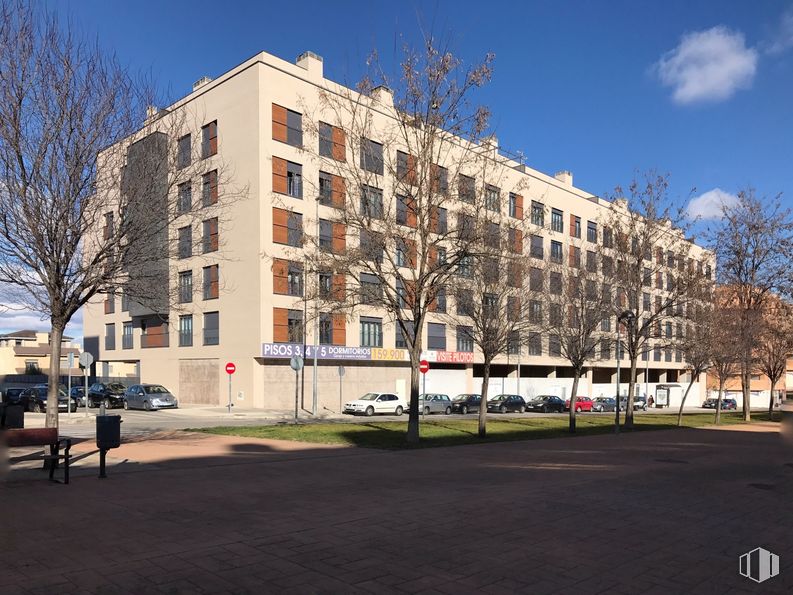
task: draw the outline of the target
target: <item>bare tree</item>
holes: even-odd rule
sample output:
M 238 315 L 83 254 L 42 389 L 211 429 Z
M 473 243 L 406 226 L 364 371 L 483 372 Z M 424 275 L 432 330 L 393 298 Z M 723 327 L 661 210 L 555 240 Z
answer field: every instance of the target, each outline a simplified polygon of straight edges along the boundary
M 633 407 L 638 357 L 654 348 L 672 348 L 679 344 L 672 327 L 683 325 L 683 314 L 690 303 L 703 294 L 702 285 L 709 285 L 712 266 L 704 261 L 708 255 L 697 256 L 692 249 L 694 244 L 684 235 L 685 223 L 669 196 L 669 178 L 650 172 L 634 179 L 625 190 L 618 187 L 605 222 L 608 239 L 604 244 L 602 259 L 606 259 L 607 283 L 613 283 L 616 296 L 613 307 L 618 319 L 631 321 L 621 327 L 624 331 L 624 349 L 630 361 L 630 378 L 626 410 L 625 427 L 629 429 L 633 427 Z
M 541 322 L 542 336 L 549 336 L 550 355 L 560 356 L 569 362 L 573 371 L 573 384 L 570 399 L 569 430 L 573 434 L 576 430 L 576 402 L 579 383 L 587 363 L 595 358 L 601 327 L 611 314 L 612 301 L 608 287 L 605 292 L 597 255 L 594 251 L 587 254 L 586 264 L 582 262 L 580 248 L 570 245 L 568 259 L 569 267 L 550 263 L 546 268 L 548 282 L 545 292 L 548 314 Z
M 757 369 L 769 379 L 771 386 L 769 404 L 769 415 L 773 413 L 776 388 L 778 383 L 786 371 L 788 358 L 793 350 L 793 342 L 790 307 L 777 298 L 769 301 L 765 309 L 756 353 Z
M 722 288 L 717 288 L 714 301 L 713 320 L 719 322 L 711 325 L 710 335 L 707 339 L 710 345 L 712 368 L 718 383 L 718 396 L 716 406 L 715 423 L 719 425 L 725 385 L 739 372 L 740 350 L 737 345 L 735 339 L 738 333 L 737 314 L 734 307 L 726 300 Z
M 318 137 L 318 155 L 304 145 L 304 153 L 318 162 L 325 174 L 315 192 L 321 205 L 329 207 L 324 218 L 333 238 L 328 240 L 321 228 L 316 236 L 307 235 L 304 252 L 310 271 L 332 271 L 339 279 L 334 292 L 320 286 L 307 300 L 319 299 L 320 309 L 340 312 L 365 311 L 370 306 L 384 310 L 395 323 L 406 342 L 411 368 L 408 442 L 418 441 L 420 375 L 418 368 L 423 347 L 422 334 L 427 318 L 444 299 L 451 280 L 460 267 L 470 266 L 490 222 L 501 223 L 501 206 L 508 189 L 500 187 L 504 158 L 499 156 L 496 146 L 485 135 L 490 114 L 486 108 L 472 104 L 473 93 L 489 81 L 493 56 L 488 55 L 482 62 L 469 67 L 429 38 L 419 51 L 405 46 L 399 77 L 388 77 L 375 54 L 370 61 L 371 71 L 354 91 L 343 87 L 320 91 L 316 113 L 310 113 L 308 135 Z
M 771 198 L 757 196 L 752 188 L 739 192 L 737 203 L 723 206 L 723 217 L 711 232 L 710 237 L 719 262 L 719 280 L 725 293 L 725 299 L 735 308 L 737 315 L 738 331 L 733 340 L 739 348 L 744 420 L 749 421 L 751 417 L 750 392 L 751 377 L 758 345 L 756 331 L 762 323 L 763 310 L 774 290 L 783 295 L 790 293 L 791 263 L 793 256 L 793 218 L 789 209 L 783 207 L 779 196 Z
M 685 320 L 684 338 L 680 342 L 680 348 L 683 354 L 689 374 L 689 381 L 680 404 L 676 425 L 681 426 L 684 406 L 693 384 L 698 381 L 699 377 L 711 367 L 713 354 L 711 338 L 716 321 L 714 317 L 715 312 L 709 304 L 690 303 Z
M 54 16 L 39 11 L 29 3 L 10 1 L 0 5 L 0 286 L 4 294 L 49 318 L 51 354 L 46 424 L 57 428 L 61 343 L 64 330 L 74 314 L 95 295 L 124 293 L 153 312 L 167 314 L 172 296 L 168 260 L 169 251 L 181 240 L 172 231 L 174 221 L 188 228 L 199 217 L 205 221 L 204 251 L 217 250 L 218 188 L 223 188 L 224 167 L 217 156 L 217 127 L 205 126 L 199 152 L 189 141 L 188 132 L 199 133 L 194 114 L 187 109 L 171 112 L 150 109 L 152 93 L 147 82 L 135 78 L 111 56 L 60 26 Z M 196 185 L 203 187 L 203 213 L 193 212 L 190 191 Z

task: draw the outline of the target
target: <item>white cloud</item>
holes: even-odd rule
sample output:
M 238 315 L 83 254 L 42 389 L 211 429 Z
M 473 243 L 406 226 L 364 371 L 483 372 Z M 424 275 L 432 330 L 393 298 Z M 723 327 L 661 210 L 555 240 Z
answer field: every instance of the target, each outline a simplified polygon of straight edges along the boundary
M 24 330 L 49 331 L 51 326 L 48 318 L 44 317 L 39 313 L 25 308 L 18 304 L 11 304 L 4 307 L 0 308 L 0 333 Z M 66 334 L 77 339 L 82 339 L 83 331 L 82 309 L 75 314 L 66 329 Z
M 778 30 L 774 38 L 766 47 L 766 52 L 770 54 L 779 54 L 793 47 L 793 5 L 781 16 Z
M 718 26 L 707 30 L 685 34 L 677 47 L 663 55 L 655 65 L 654 69 L 663 85 L 673 88 L 673 100 L 680 105 L 701 102 L 716 102 L 725 100 L 732 96 L 737 90 L 750 87 L 756 71 L 758 58 L 758 50 L 746 46 L 743 34 L 739 32 L 730 30 L 723 26 Z
M 737 203 L 738 197 L 719 188 L 715 188 L 691 200 L 688 205 L 686 210 L 686 214 L 689 220 L 701 219 L 704 220 L 713 220 L 722 218 L 724 208 L 733 206 Z

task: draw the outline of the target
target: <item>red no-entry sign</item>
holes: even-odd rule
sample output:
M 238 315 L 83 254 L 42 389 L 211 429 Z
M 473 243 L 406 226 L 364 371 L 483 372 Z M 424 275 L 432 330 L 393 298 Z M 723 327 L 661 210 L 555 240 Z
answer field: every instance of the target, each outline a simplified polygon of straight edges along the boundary
M 421 360 L 419 366 L 419 370 L 422 374 L 426 374 L 429 370 L 430 369 L 429 362 L 426 360 Z
M 235 373 L 236 369 L 236 367 L 234 363 L 230 362 L 226 364 L 225 369 L 226 373 L 230 375 Z

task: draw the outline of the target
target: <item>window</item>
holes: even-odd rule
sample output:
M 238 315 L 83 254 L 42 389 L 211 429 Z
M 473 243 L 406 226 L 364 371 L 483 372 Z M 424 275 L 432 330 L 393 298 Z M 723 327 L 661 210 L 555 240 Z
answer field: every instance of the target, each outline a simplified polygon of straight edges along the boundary
M 444 287 L 437 289 L 435 300 L 435 307 L 434 311 L 441 313 L 446 313 L 447 307 L 446 291 Z
M 319 296 L 324 299 L 328 298 L 332 295 L 333 281 L 333 273 L 325 271 L 318 272 L 318 286 Z
M 551 357 L 561 357 L 561 343 L 559 335 L 551 334 L 553 335 L 549 335 L 549 339 L 548 352 Z
M 213 252 L 218 250 L 218 218 L 214 218 L 203 221 L 203 230 L 202 241 L 203 253 Z
M 186 182 L 178 185 L 178 190 L 177 209 L 178 213 L 185 213 L 191 210 L 192 206 L 192 187 L 190 182 Z
M 178 256 L 180 259 L 190 257 L 192 254 L 192 230 L 190 226 L 186 226 L 178 229 Z
M 396 252 L 395 257 L 397 267 L 415 267 L 415 255 L 410 241 L 402 238 L 397 238 L 395 241 Z
M 652 274 L 650 268 L 644 266 L 643 270 L 642 285 L 645 287 L 650 287 L 652 280 Z
M 360 235 L 359 242 L 361 250 L 366 259 L 376 262 L 382 262 L 384 249 L 385 248 L 383 240 L 382 234 L 368 229 L 360 229 Z
M 488 257 L 482 257 L 481 271 L 484 282 L 490 284 L 496 283 L 499 281 L 501 269 L 499 265 L 499 259 Z
M 384 171 L 383 150 L 383 145 L 370 139 L 362 138 L 361 142 L 360 163 L 361 168 L 372 173 L 383 175 Z
M 457 291 L 456 299 L 457 307 L 457 314 L 462 315 L 471 316 L 473 312 L 473 294 L 471 290 L 461 289 Z
M 498 316 L 498 297 L 494 294 L 488 293 L 484 293 L 482 301 L 482 311 L 483 315 L 490 318 L 494 318 Z
M 611 359 L 611 344 L 610 340 L 606 339 L 601 339 L 600 344 L 600 358 L 606 360 Z
M 562 211 L 554 208 L 551 213 L 551 227 L 552 231 L 562 233 L 564 229 L 563 220 L 563 215 Z
M 289 213 L 287 220 L 287 244 L 294 247 L 299 247 L 302 245 L 303 237 L 303 230 L 302 215 L 298 213 Z
M 402 151 L 397 151 L 396 176 L 400 182 L 405 182 L 409 184 L 415 184 L 416 180 L 415 164 L 413 156 L 409 155 Z
M 523 234 L 522 230 L 517 229 L 513 228 L 508 228 L 508 247 L 510 251 L 516 254 L 522 254 L 523 250 Z
M 604 318 L 601 321 L 600 329 L 604 332 L 610 332 L 611 330 L 611 316 Z
M 558 241 L 552 240 L 551 243 L 551 251 L 550 258 L 552 262 L 558 263 L 562 263 L 563 259 L 563 250 L 562 243 Z
M 204 314 L 203 337 L 203 345 L 219 345 L 219 312 L 208 312 Z
M 429 350 L 446 350 L 446 324 L 428 323 L 427 327 L 428 329 L 428 340 L 427 345 Z
M 485 209 L 496 212 L 500 212 L 500 188 L 487 184 L 485 187 Z
M 110 323 L 105 325 L 105 350 L 115 350 L 115 323 Z
M 329 124 L 321 122 L 319 124 L 319 152 L 321 156 L 329 157 L 333 158 L 333 127 Z
M 529 273 L 529 289 L 532 291 L 543 291 L 543 273 L 542 269 L 535 267 L 531 267 Z
M 513 331 L 509 333 L 508 342 L 508 354 L 514 355 L 516 354 L 520 354 L 521 348 L 521 339 L 519 331 Z
M 570 246 L 568 254 L 569 254 L 569 266 L 577 268 L 580 268 L 581 264 L 581 251 L 580 247 L 574 246 Z
M 321 313 L 319 320 L 319 344 L 324 345 L 328 345 L 333 344 L 333 323 L 331 315 L 327 313 Z
M 297 147 L 302 147 L 302 114 L 275 104 L 272 105 L 273 120 L 272 125 L 273 139 Z
M 374 275 L 366 273 L 360 273 L 360 287 L 361 293 L 360 297 L 361 303 L 370 305 L 379 303 L 382 298 L 382 288 L 379 279 Z
M 544 227 L 544 204 L 536 201 L 532 201 L 531 206 L 531 222 L 532 224 L 540 227 Z
M 666 321 L 664 326 L 665 326 L 664 336 L 667 338 L 671 338 L 672 336 L 672 323 L 668 321 Z
M 293 162 L 287 161 L 287 195 L 297 198 L 302 198 L 302 165 Z
M 298 297 L 303 296 L 303 270 L 299 263 L 289 262 L 287 270 L 287 291 L 288 295 Z
M 610 227 L 604 227 L 602 233 L 603 238 L 602 239 L 604 247 L 609 248 L 613 247 L 613 235 L 612 231 Z
M 192 302 L 193 296 L 193 280 L 192 271 L 184 271 L 178 273 L 178 287 L 179 303 L 188 303 Z
M 332 175 L 325 172 L 319 171 L 319 203 L 325 206 L 332 206 L 332 184 L 333 180 Z
M 216 169 L 202 175 L 202 206 L 207 207 L 216 204 L 218 201 L 218 173 Z
M 467 203 L 472 204 L 475 202 L 475 179 L 471 177 L 462 174 L 458 174 L 458 195 L 460 200 Z
M 382 319 L 380 318 L 367 317 L 361 316 L 360 319 L 360 347 L 382 347 Z
M 557 272 L 551 272 L 549 279 L 550 283 L 549 285 L 550 293 L 554 295 L 561 295 L 562 291 L 562 277 L 561 273 Z
M 571 215 L 571 235 L 577 238 L 581 238 L 581 218 L 577 216 Z
M 528 355 L 538 356 L 542 354 L 542 345 L 541 334 L 537 332 L 530 332 L 528 339 Z
M 448 214 L 447 209 L 439 207 L 436 212 L 437 212 L 437 223 L 435 231 L 440 234 L 446 234 L 448 231 Z
M 586 271 L 593 273 L 597 272 L 597 254 L 593 251 L 587 251 L 586 256 Z
M 216 299 L 219 297 L 219 265 L 211 265 L 202 268 L 203 276 L 203 300 Z
M 396 332 L 395 335 L 395 347 L 403 349 L 408 348 L 408 343 L 407 338 L 401 324 L 398 322 L 396 322 L 395 327 Z M 412 321 L 403 321 L 404 324 L 407 330 L 408 336 L 412 337 L 414 333 L 414 327 Z
M 651 308 L 651 297 L 650 293 L 644 291 L 643 296 L 643 311 L 649 312 Z
M 115 295 L 114 291 L 110 291 L 107 295 L 104 301 L 104 314 L 111 314 L 115 312 Z
M 319 245 L 322 250 L 328 251 L 332 251 L 333 245 L 333 225 L 331 221 L 323 219 L 320 219 L 319 224 Z
M 613 262 L 613 258 L 610 256 L 603 256 L 602 263 L 602 271 L 603 275 L 609 277 L 613 275 L 613 271 L 614 267 Z
M 122 349 L 133 349 L 133 326 L 132 322 L 124 322 L 122 329 Z
M 537 300 L 530 300 L 529 305 L 529 321 L 532 323 L 542 323 L 543 318 L 542 311 L 542 303 Z
M 202 158 L 207 158 L 217 154 L 218 150 L 217 125 L 217 121 L 213 121 L 202 127 Z
M 509 216 L 514 218 L 521 219 L 523 218 L 523 197 L 514 193 L 509 193 Z
M 560 326 L 562 323 L 562 312 L 561 305 L 557 303 L 550 303 L 549 306 L 549 322 L 551 326 Z
M 462 352 L 473 352 L 474 345 L 473 336 L 473 329 L 469 326 L 457 326 L 456 333 L 457 351 Z
M 459 259 L 457 269 L 457 275 L 468 278 L 472 277 L 473 273 L 473 258 L 470 256 L 464 256 Z
M 193 346 L 193 319 L 192 315 L 183 315 L 179 317 L 179 346 Z
M 416 226 L 416 216 L 413 197 L 397 195 L 396 216 L 396 222 L 399 224 L 414 227 Z
M 587 221 L 587 241 L 593 243 L 597 243 L 597 223 L 592 221 Z
M 177 168 L 182 169 L 191 164 L 191 134 L 187 134 L 179 138 L 177 142 Z
M 371 186 L 363 185 L 361 188 L 361 213 L 365 216 L 377 219 L 381 219 L 383 215 L 383 197 L 382 190 Z
M 293 310 L 291 309 L 287 311 L 287 340 L 291 343 L 302 343 L 304 340 L 304 331 L 303 312 L 299 310 Z
M 130 299 L 128 292 L 125 288 L 121 296 L 121 312 L 125 312 L 129 311 Z
M 433 164 L 432 167 L 432 191 L 445 195 L 448 193 L 448 172 L 447 168 Z
M 542 259 L 544 256 L 543 237 L 538 235 L 530 235 L 530 255 L 535 258 Z M 559 244 L 559 245 L 561 249 L 561 244 Z
M 467 240 L 473 239 L 475 230 L 474 221 L 472 217 L 463 213 L 458 213 L 457 219 L 459 235 L 460 239 Z
M 499 249 L 500 245 L 500 226 L 496 223 L 492 222 L 488 222 L 486 228 L 485 239 L 485 243 L 489 248 Z
M 653 360 L 657 362 L 661 362 L 661 349 L 656 347 L 653 351 Z

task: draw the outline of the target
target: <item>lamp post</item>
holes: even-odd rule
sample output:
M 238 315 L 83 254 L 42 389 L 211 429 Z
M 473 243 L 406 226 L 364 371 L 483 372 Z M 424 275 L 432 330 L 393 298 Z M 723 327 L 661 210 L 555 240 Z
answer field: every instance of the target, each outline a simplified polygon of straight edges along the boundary
M 312 415 L 316 416 L 318 407 L 318 363 L 317 359 L 319 326 L 318 301 L 318 296 L 314 295 L 314 318 L 313 341 L 313 371 L 312 394 Z M 316 231 L 317 242 L 320 242 L 320 230 L 319 207 L 322 195 L 318 195 L 315 200 L 315 209 Z M 315 282 L 317 280 L 315 273 Z
M 618 316 L 617 323 L 617 344 L 616 348 L 617 366 L 616 392 L 615 405 L 615 433 L 619 435 L 619 428 L 620 422 L 619 418 L 620 408 L 620 364 L 623 351 L 621 348 L 620 323 L 625 320 L 629 328 L 635 318 L 635 314 L 630 310 L 625 310 Z

